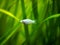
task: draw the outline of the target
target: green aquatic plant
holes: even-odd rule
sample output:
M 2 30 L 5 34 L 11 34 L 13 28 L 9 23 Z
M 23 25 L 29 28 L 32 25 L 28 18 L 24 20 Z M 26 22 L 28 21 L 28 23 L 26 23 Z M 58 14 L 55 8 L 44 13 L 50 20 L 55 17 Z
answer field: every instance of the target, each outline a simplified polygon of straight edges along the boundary
M 0 12 L 1 12 L 13 18 L 18 21 L 20 20 L 17 18 L 11 13 L 5 10 L 1 9 L 0 8 Z
M 42 23 L 51 19 L 60 17 L 60 14 L 54 14 L 54 15 L 47 17 L 44 21 L 43 19 Z
M 60 22 L 59 24 L 60 20 L 60 15 L 59 8 L 59 4 L 57 0 L 53 1 L 55 0 L 49 0 L 51 1 L 47 0 L 0 0 L 0 45 L 53 45 L 51 44 L 56 45 L 60 45 L 59 41 L 60 42 L 59 38 L 60 36 Z M 30 24 L 30 23 L 34 23 L 35 24 Z
M 7 14 L 9 16 L 13 18 L 19 22 L 19 19 L 17 18 L 11 13 L 5 10 L 2 9 L 0 9 L 0 12 L 4 13 L 4 14 Z M 48 17 L 45 20 L 41 21 L 41 24 L 40 25 L 43 23 L 53 18 L 57 18 L 60 17 L 60 14 L 56 14 Z M 14 34 L 15 31 L 11 32 L 11 34 L 0 44 L 3 45 Z M 36 37 L 35 38 L 37 37 L 38 34 L 38 32 L 36 33 L 37 35 L 35 35 Z M 28 29 L 26 29 L 27 32 L 24 33 L 28 33 L 28 31 L 27 31 Z M 27 23 L 29 20 L 27 20 Z M 26 25 L 25 27 L 27 27 Z M 26 35 L 27 37 L 28 35 Z M 22 20 L 23 21 L 23 20 Z M 20 22 L 21 22 L 21 21 Z M 25 21 L 26 22 L 26 21 Z M 31 21 L 30 21 L 31 22 Z M 26 24 L 27 25 L 27 24 Z

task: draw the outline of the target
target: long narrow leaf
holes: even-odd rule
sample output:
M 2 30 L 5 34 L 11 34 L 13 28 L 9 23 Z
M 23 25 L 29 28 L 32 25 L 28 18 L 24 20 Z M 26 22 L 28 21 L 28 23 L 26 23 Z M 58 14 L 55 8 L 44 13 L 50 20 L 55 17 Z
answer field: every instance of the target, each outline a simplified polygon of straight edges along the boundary
M 17 18 L 11 13 L 5 10 L 1 9 L 0 8 L 0 12 L 4 13 L 13 18 L 18 21 L 20 20 Z

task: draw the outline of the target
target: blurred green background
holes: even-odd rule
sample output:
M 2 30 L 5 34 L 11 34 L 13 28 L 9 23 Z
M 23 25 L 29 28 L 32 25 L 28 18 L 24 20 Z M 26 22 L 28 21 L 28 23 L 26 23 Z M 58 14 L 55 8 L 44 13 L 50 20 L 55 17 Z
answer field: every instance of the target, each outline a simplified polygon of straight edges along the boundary
M 0 0 L 0 45 L 60 45 L 60 13 L 59 15 L 60 11 L 60 0 Z M 19 21 L 24 19 L 31 19 L 36 21 L 35 24 L 31 24 L 25 25 L 27 24 L 19 23 L 21 22 Z

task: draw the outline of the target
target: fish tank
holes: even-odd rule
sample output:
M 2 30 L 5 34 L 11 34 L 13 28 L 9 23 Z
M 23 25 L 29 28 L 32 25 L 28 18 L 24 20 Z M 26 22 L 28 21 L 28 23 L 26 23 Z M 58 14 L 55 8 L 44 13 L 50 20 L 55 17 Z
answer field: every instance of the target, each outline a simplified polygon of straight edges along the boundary
M 0 45 L 60 45 L 60 0 L 0 0 Z

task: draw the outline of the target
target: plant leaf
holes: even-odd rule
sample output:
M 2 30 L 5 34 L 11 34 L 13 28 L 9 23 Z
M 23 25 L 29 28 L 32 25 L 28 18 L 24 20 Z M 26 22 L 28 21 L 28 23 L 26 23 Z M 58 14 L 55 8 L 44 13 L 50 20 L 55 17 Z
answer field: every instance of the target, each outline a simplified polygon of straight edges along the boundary
M 50 16 L 41 22 L 42 23 L 53 18 L 55 18 L 60 17 L 60 14 L 57 14 Z
M 17 18 L 11 13 L 3 9 L 0 9 L 0 12 L 4 13 L 13 18 L 18 21 L 20 20 Z

